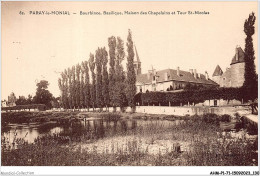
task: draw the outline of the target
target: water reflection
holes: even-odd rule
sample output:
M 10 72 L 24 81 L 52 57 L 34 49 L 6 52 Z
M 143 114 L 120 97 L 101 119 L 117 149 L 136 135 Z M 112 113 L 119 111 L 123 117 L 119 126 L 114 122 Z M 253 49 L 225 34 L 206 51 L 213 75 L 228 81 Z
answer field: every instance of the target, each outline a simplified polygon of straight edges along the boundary
M 103 138 L 107 136 L 112 136 L 117 134 L 120 135 L 125 134 L 129 130 L 134 130 L 137 126 L 137 121 L 135 120 L 108 121 L 100 119 L 95 120 L 89 120 L 64 124 L 60 124 L 52 122 L 50 123 L 42 123 L 20 124 L 10 124 L 2 130 L 2 140 L 8 141 L 8 143 L 12 143 L 15 139 L 20 138 L 24 139 L 27 143 L 33 143 L 36 138 L 43 135 L 59 134 L 61 136 L 67 136 L 76 138 L 85 135 L 90 135 L 96 139 Z
M 53 122 L 43 123 L 16 124 L 10 124 L 2 129 L 2 141 L 12 144 L 16 139 L 21 138 L 25 141 L 29 143 L 33 143 L 37 138 L 46 135 L 51 135 L 55 134 L 59 136 L 69 137 L 72 141 L 78 141 L 94 139 L 101 139 L 107 137 L 134 134 L 142 132 L 144 129 L 152 133 L 155 129 L 159 130 L 172 129 L 172 127 L 176 128 L 183 120 L 168 121 L 152 120 L 119 120 L 111 121 L 100 119 L 96 119 L 94 120 L 87 120 L 69 123 L 65 124 L 61 124 Z

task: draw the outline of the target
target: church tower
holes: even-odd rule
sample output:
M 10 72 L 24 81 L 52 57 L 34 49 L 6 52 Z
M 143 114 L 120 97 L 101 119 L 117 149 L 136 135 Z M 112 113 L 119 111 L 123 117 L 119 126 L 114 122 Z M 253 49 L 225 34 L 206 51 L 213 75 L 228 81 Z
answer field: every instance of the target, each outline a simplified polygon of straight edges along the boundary
M 141 64 L 138 53 L 136 47 L 137 46 L 133 46 L 135 47 L 134 52 L 135 56 L 134 54 L 135 58 L 134 56 L 134 67 L 136 75 L 142 74 L 141 73 Z

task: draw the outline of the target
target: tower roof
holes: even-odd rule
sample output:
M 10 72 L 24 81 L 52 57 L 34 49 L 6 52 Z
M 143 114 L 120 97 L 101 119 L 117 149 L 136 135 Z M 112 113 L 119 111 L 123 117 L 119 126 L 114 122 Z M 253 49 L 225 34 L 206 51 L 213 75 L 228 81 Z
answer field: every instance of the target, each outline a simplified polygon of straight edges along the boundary
M 134 44 L 135 50 L 135 54 L 134 61 L 136 62 L 140 62 L 139 56 L 135 45 Z
M 224 73 L 223 72 L 219 65 L 217 65 L 214 72 L 212 76 L 220 76 Z
M 236 47 L 236 52 L 234 57 L 233 57 L 230 65 L 238 63 L 245 62 L 244 57 L 244 52 L 241 47 Z

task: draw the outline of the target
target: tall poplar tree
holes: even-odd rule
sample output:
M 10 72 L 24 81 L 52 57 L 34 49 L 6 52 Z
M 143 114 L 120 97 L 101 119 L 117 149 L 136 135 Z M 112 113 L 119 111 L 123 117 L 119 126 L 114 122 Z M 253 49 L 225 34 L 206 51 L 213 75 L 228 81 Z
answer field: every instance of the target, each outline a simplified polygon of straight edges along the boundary
M 72 69 L 68 68 L 68 80 L 69 84 L 68 89 L 69 87 L 69 94 L 68 92 L 69 96 L 68 94 L 69 102 L 69 108 L 72 109 L 73 107 L 73 92 L 72 77 Z
M 102 89 L 102 58 L 103 60 L 102 56 L 102 52 L 100 48 L 99 47 L 96 51 L 95 57 L 96 69 L 96 101 L 97 105 L 100 109 L 100 111 L 103 107 Z
M 131 108 L 133 113 L 135 110 L 135 106 L 134 97 L 136 93 L 136 76 L 134 68 L 134 52 L 133 47 L 132 34 L 130 28 L 128 32 L 127 43 L 127 54 L 128 52 L 127 61 L 127 72 L 126 87 L 127 89 L 126 94 L 128 102 L 128 104 Z
M 116 106 L 120 107 L 121 111 L 123 111 L 124 106 L 126 102 L 125 87 L 125 79 L 124 72 L 122 64 L 122 62 L 124 59 L 125 55 L 124 48 L 124 44 L 123 40 L 119 37 L 117 37 L 116 57 L 115 66 L 115 73 L 116 77 L 115 86 L 115 92 Z
M 65 110 L 66 107 L 65 106 L 66 103 L 65 100 L 65 85 L 66 79 L 65 81 L 66 78 L 66 76 L 63 71 L 61 74 L 61 86 L 62 84 L 61 88 L 62 86 L 61 95 L 62 106 Z
M 65 80 L 64 89 L 64 95 L 65 107 L 67 110 L 69 105 L 68 92 L 68 72 L 66 68 L 64 72 L 65 78 L 64 76 Z
M 80 104 L 81 108 L 84 108 L 85 101 L 84 86 L 85 88 L 84 75 L 84 70 L 83 66 L 84 62 L 82 62 L 80 66 L 80 73 L 81 77 L 80 82 Z
M 91 100 L 90 97 L 91 99 L 90 94 L 90 87 L 89 74 L 89 70 L 88 63 L 89 62 L 85 61 L 83 63 L 83 68 L 85 76 L 84 92 L 85 99 L 85 103 L 84 103 L 85 105 L 88 109 L 89 112 L 90 100 Z
M 60 101 L 61 99 L 61 104 L 64 109 L 63 100 L 63 95 L 64 97 L 63 93 L 64 95 L 63 91 L 64 93 L 63 88 L 62 78 L 59 78 L 58 81 L 58 85 L 61 92 L 61 97 Z
M 243 86 L 243 87 L 245 91 L 244 98 L 245 96 L 246 100 L 250 100 L 254 101 L 257 97 L 258 91 L 258 80 L 257 82 L 258 77 L 256 73 L 255 63 L 254 62 L 255 58 L 254 54 L 255 54 L 253 46 L 253 41 L 252 36 L 255 32 L 255 28 L 254 26 L 256 18 L 254 15 L 254 13 L 252 13 L 248 16 L 250 17 L 245 21 L 244 26 L 244 31 L 246 35 L 245 44 L 245 72 L 244 76 L 245 80 Z
M 75 109 L 76 105 L 76 72 L 75 74 L 76 71 L 75 66 L 72 66 L 72 71 L 71 69 L 72 73 L 72 93 L 71 98 L 72 96 L 72 108 Z
M 103 56 L 102 61 L 103 61 L 102 64 L 102 92 L 104 105 L 106 106 L 106 111 L 109 104 L 109 82 L 107 68 L 108 58 L 108 54 L 105 48 L 105 47 L 101 50 L 102 52 L 102 58 Z
M 96 88 L 95 84 L 96 82 L 95 67 L 94 56 L 91 52 L 90 54 L 89 63 L 89 67 L 92 75 L 92 79 L 91 92 L 90 90 L 91 94 L 91 98 L 93 110 L 94 112 L 96 100 Z
M 77 64 L 76 67 L 76 93 L 75 91 L 76 95 L 76 106 L 79 110 L 80 104 L 80 68 L 81 68 L 79 64 Z
M 116 52 L 116 38 L 114 36 L 110 36 L 112 37 L 108 38 L 109 54 L 110 58 L 109 63 L 110 66 L 109 71 L 109 92 L 110 104 L 112 105 L 113 109 L 114 112 L 116 107 L 115 89 L 115 80 L 116 82 L 115 73 L 115 68 Z

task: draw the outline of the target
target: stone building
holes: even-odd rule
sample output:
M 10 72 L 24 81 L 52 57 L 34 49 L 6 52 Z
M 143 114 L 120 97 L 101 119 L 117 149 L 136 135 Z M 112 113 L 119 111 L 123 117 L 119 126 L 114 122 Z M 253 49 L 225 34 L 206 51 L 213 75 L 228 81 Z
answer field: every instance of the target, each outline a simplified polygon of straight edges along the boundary
M 241 47 L 239 47 L 237 46 L 235 50 L 235 54 L 231 61 L 230 68 L 227 68 L 225 72 L 224 73 L 218 64 L 212 76 L 212 80 L 214 81 L 222 87 L 240 87 L 242 86 L 244 82 L 245 64 L 244 56 L 244 52 Z
M 137 93 L 141 92 L 152 91 L 171 91 L 182 90 L 187 84 L 196 85 L 213 86 L 217 86 L 219 85 L 209 78 L 209 76 L 207 72 L 204 73 L 206 74 L 197 73 L 197 69 L 191 69 L 188 71 L 179 70 L 181 69 L 178 66 L 176 70 L 172 69 L 168 69 L 156 71 L 155 69 L 148 70 L 148 73 L 142 74 L 141 69 L 141 62 L 135 46 L 134 70 L 135 68 L 136 77 L 136 81 Z
M 138 53 L 135 47 L 135 57 L 134 64 L 136 75 L 136 81 L 137 93 L 141 92 L 154 91 L 179 91 L 184 89 L 187 84 L 196 85 L 210 86 L 229 87 L 240 87 L 243 85 L 244 81 L 245 64 L 244 57 L 244 52 L 241 47 L 237 46 L 235 50 L 235 54 L 231 61 L 230 68 L 227 68 L 224 73 L 218 64 L 212 76 L 212 80 L 206 71 L 205 74 L 197 73 L 197 69 L 191 69 L 188 71 L 184 71 L 177 67 L 177 69 L 168 69 L 156 71 L 155 69 L 148 70 L 148 72 L 144 74 L 141 73 L 141 62 Z M 220 99 L 222 100 L 208 100 L 203 103 L 196 104 L 196 106 L 216 106 L 237 105 L 241 104 L 241 101 L 233 100 L 227 101 Z
M 213 86 L 218 86 L 215 82 L 210 79 L 207 72 L 206 71 L 204 76 L 204 74 L 197 73 L 196 69 L 190 69 L 190 71 L 182 71 L 178 66 L 176 70 L 172 69 L 168 69 L 156 71 L 155 69 L 150 70 L 145 74 L 141 74 L 137 75 L 137 79 L 136 83 L 137 89 L 137 93 L 139 92 L 154 91 L 169 91 L 182 90 L 188 84 L 194 85 Z
M 15 104 L 16 100 L 16 97 L 14 93 L 13 92 L 9 95 L 11 96 L 8 96 L 8 106 L 11 107 L 16 106 L 16 102 Z

